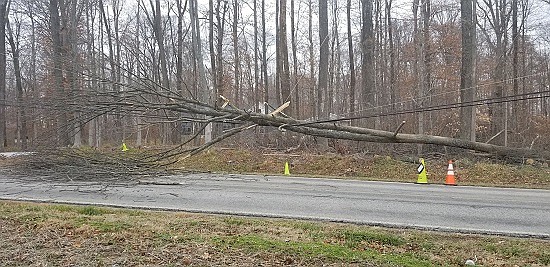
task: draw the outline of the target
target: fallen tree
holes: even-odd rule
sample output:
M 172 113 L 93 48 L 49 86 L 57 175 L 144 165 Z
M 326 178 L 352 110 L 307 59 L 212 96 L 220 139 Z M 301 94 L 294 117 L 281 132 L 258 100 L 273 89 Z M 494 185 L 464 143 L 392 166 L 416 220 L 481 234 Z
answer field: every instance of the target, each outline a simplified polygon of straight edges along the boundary
M 110 114 L 139 117 L 144 120 L 152 118 L 166 122 L 189 121 L 202 123 L 202 129 L 195 131 L 195 135 L 178 146 L 160 153 L 158 158 L 150 160 L 155 160 L 183 155 L 191 156 L 229 137 L 257 126 L 275 127 L 282 131 L 289 131 L 312 136 L 377 143 L 392 143 L 431 144 L 459 148 L 492 154 L 498 156 L 515 158 L 522 157 L 550 160 L 550 152 L 538 149 L 508 147 L 447 137 L 419 134 L 412 134 L 400 133 L 401 128 L 405 122 L 398 126 L 394 132 L 353 126 L 344 125 L 336 121 L 309 121 L 295 119 L 285 115 L 283 111 L 289 105 L 288 101 L 268 114 L 258 113 L 236 107 L 230 104 L 227 98 L 219 96 L 223 104 L 212 105 L 199 101 L 162 87 L 148 79 L 134 79 L 135 85 L 123 84 L 118 84 L 125 88 L 124 92 L 91 90 L 61 101 L 54 102 L 49 108 L 58 109 L 66 109 L 68 105 L 73 110 L 79 114 L 79 123 L 82 125 L 100 116 Z M 188 149 L 187 145 L 194 139 L 198 138 L 206 125 L 213 122 L 232 122 L 240 125 L 223 133 L 211 141 L 200 146 Z M 486 104 L 482 101 L 468 104 L 475 105 Z M 453 104 L 445 107 L 451 108 L 460 107 Z M 65 103 L 61 107 L 56 103 Z M 192 116 L 180 116 L 185 113 Z M 48 103 L 40 103 L 48 107 Z M 109 83 L 108 79 L 101 81 Z M 535 97 L 541 97 L 539 92 Z M 72 120 L 71 124 L 78 123 Z
M 410 134 L 398 133 L 405 122 L 404 122 L 393 132 L 339 124 L 335 122 L 311 121 L 299 120 L 288 117 L 282 111 L 288 106 L 288 102 L 268 114 L 262 114 L 240 109 L 230 105 L 225 97 L 221 97 L 225 102 L 220 108 L 187 98 L 175 98 L 171 96 L 164 96 L 170 99 L 170 103 L 159 104 L 145 103 L 138 101 L 130 101 L 122 103 L 126 108 L 133 111 L 153 109 L 204 115 L 210 119 L 202 121 L 206 123 L 215 122 L 239 122 L 245 125 L 227 131 L 210 142 L 196 148 L 165 154 L 171 156 L 186 153 L 189 157 L 224 139 L 256 126 L 276 127 L 282 131 L 289 131 L 313 136 L 338 139 L 378 143 L 399 143 L 422 144 L 431 144 L 465 149 L 488 153 L 493 155 L 514 158 L 521 157 L 538 158 L 546 160 L 550 159 L 550 152 L 541 150 L 526 148 L 517 148 L 501 146 L 486 143 L 476 142 L 448 137 L 417 134 Z

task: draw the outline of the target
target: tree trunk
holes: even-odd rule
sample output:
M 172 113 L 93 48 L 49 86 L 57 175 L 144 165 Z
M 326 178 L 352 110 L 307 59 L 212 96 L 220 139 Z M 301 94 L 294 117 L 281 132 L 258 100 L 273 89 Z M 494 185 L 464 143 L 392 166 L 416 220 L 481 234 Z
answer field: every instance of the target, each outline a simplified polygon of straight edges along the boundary
M 519 43 L 518 20 L 518 0 L 512 0 L 511 9 L 512 7 L 512 79 L 513 87 L 512 91 L 514 95 L 519 95 L 519 81 L 518 74 L 519 64 L 518 59 Z M 512 128 L 517 132 L 522 131 L 519 127 L 520 119 L 519 120 L 520 106 L 521 102 L 517 101 L 512 103 L 512 110 L 511 114 L 513 119 L 512 120 Z
M 301 114 L 300 109 L 300 88 L 298 78 L 298 64 L 297 53 L 296 32 L 295 15 L 294 0 L 291 0 L 291 9 L 290 13 L 291 23 L 291 42 L 293 62 L 293 80 L 291 88 L 294 93 L 294 97 L 293 102 L 294 110 L 293 115 L 294 113 L 295 118 L 299 118 Z
M 210 42 L 209 42 L 211 54 L 210 54 L 213 65 L 212 69 L 213 81 L 214 85 L 210 91 L 206 81 L 206 75 L 202 52 L 202 47 L 200 35 L 197 2 L 197 0 L 190 0 L 190 15 L 192 38 L 192 43 L 194 60 L 193 64 L 196 66 L 198 79 L 198 97 L 200 101 L 211 104 L 210 98 L 216 95 L 215 64 L 215 58 L 213 58 L 213 25 L 209 25 L 209 36 Z M 205 130 L 204 137 L 204 142 L 210 142 L 212 139 L 212 126 L 210 122 L 209 125 Z M 210 0 L 209 18 L 212 23 L 213 21 L 213 17 L 212 0 Z
M 168 74 L 167 62 L 166 57 L 166 49 L 164 43 L 164 33 L 162 23 L 161 11 L 160 6 L 160 0 L 155 0 L 155 4 L 150 0 L 150 4 L 154 14 L 153 19 L 153 30 L 158 47 L 159 54 L 159 58 L 161 73 L 161 79 L 162 89 L 170 93 L 170 82 Z M 164 123 L 161 125 L 162 133 L 162 142 L 165 146 L 171 139 L 171 123 Z
M 114 49 L 113 40 L 113 36 L 110 24 L 106 13 L 104 4 L 103 0 L 99 0 L 99 6 L 103 23 L 107 37 L 107 41 L 109 52 L 109 60 L 110 72 L 109 78 L 111 82 L 111 86 L 113 93 L 113 101 L 119 102 L 120 96 L 118 95 L 119 91 L 119 86 L 116 80 L 116 67 L 117 63 L 115 61 Z M 114 135 L 115 142 L 123 142 L 122 128 L 121 123 L 121 115 L 120 108 L 116 107 L 119 109 L 114 116 L 115 118 L 114 123 L 114 127 L 115 137 Z
M 476 94 L 475 79 L 476 38 L 475 17 L 475 7 L 474 0 L 461 0 L 461 20 L 462 42 L 462 52 L 460 89 L 461 103 L 472 103 L 475 99 Z M 476 124 L 475 106 L 466 106 L 460 108 L 461 130 L 460 139 L 474 141 L 476 140 L 475 132 Z
M 348 49 L 350 69 L 350 81 L 349 104 L 349 113 L 354 116 L 355 111 L 356 93 L 355 95 L 356 89 L 356 77 L 355 66 L 354 51 L 352 34 L 351 27 L 351 0 L 347 0 L 347 25 L 348 45 Z M 352 120 L 352 126 L 354 123 Z
M 0 152 L 3 152 L 7 144 L 6 117 L 6 62 L 5 33 L 5 28 L 7 17 L 7 4 L 8 0 L 0 0 Z
M 177 93 L 184 94 L 183 85 L 183 46 L 184 40 L 183 29 L 184 13 L 186 8 L 182 4 L 182 0 L 177 0 L 177 34 L 176 39 L 177 37 L 176 58 L 176 87 Z M 186 4 L 187 6 L 187 1 Z
M 363 21 L 361 33 L 362 61 L 362 65 L 361 69 L 362 73 L 362 104 L 363 115 L 367 116 L 372 113 L 372 110 L 375 106 L 375 94 L 376 90 L 375 85 L 375 75 L 374 52 L 374 43 L 373 18 L 373 0 L 362 0 L 362 19 Z M 363 125 L 370 128 L 374 127 L 374 119 L 365 119 Z
M 14 65 L 14 71 L 16 79 L 16 91 L 18 110 L 18 120 L 20 123 L 18 126 L 19 135 L 19 139 L 21 144 L 21 150 L 26 152 L 27 148 L 27 127 L 26 108 L 24 100 L 23 91 L 22 79 L 19 58 L 19 54 L 18 41 L 14 40 L 14 35 L 8 18 L 6 24 L 8 31 L 8 40 L 11 48 L 13 65 Z
M 260 99 L 259 92 L 259 83 L 260 77 L 258 59 L 259 59 L 258 50 L 259 50 L 258 39 L 258 11 L 257 0 L 253 0 L 253 14 L 254 48 L 254 75 L 253 96 L 254 94 L 253 103 L 253 110 L 258 113 Z
M 35 20 L 33 8 L 29 6 L 28 12 L 29 17 L 31 24 L 31 51 L 30 74 L 30 82 L 31 80 L 30 88 L 32 100 L 34 101 L 38 98 L 37 91 L 37 78 L 36 63 L 37 59 L 36 44 L 36 37 Z M 33 145 L 38 136 L 38 128 L 37 124 L 39 124 L 34 120 L 30 120 L 31 124 L 32 132 L 31 145 Z M 37 113 L 37 107 L 32 107 L 31 110 L 30 118 L 34 118 Z
M 266 30 L 265 23 L 266 25 L 265 12 L 266 14 L 265 4 L 265 0 L 262 0 L 262 10 L 261 14 L 262 18 L 262 76 L 264 91 L 264 113 L 267 114 L 269 113 L 269 85 L 267 69 L 267 49 Z
M 54 85 L 57 89 L 57 97 L 62 98 L 66 97 L 63 82 L 63 74 L 62 51 L 63 46 L 61 36 L 60 18 L 58 0 L 49 0 L 50 28 L 50 32 L 52 36 L 53 48 L 53 54 L 54 68 L 53 72 L 54 78 Z M 57 120 L 55 121 L 57 133 L 57 141 L 60 146 L 68 146 L 70 143 L 69 133 L 66 129 L 67 125 L 67 112 L 64 110 L 59 110 L 60 114 Z M 61 105 L 63 103 L 57 103 Z
M 241 102 L 240 100 L 241 96 L 240 89 L 241 91 L 240 76 L 240 57 L 239 53 L 238 34 L 238 23 L 239 15 L 238 17 L 239 9 L 239 5 L 237 0 L 233 0 L 233 23 L 232 28 L 234 56 L 234 100 L 237 106 L 240 106 Z
M 389 71 L 390 73 L 389 89 L 390 91 L 390 100 L 391 112 L 395 112 L 396 108 L 395 103 L 399 102 L 399 99 L 397 99 L 396 79 L 395 70 L 395 55 L 393 37 L 393 24 L 392 20 L 391 15 L 392 4 L 393 0 L 386 0 L 385 4 L 386 8 L 387 28 L 388 39 L 389 47 L 390 67 Z M 396 115 L 394 121 L 393 119 L 393 124 L 396 125 L 398 120 Z
M 69 96 L 69 100 L 72 101 L 79 92 L 78 74 L 82 71 L 79 70 L 79 63 L 77 59 L 77 50 L 78 48 L 76 44 L 77 24 L 79 20 L 77 17 L 77 1 L 62 1 L 60 8 L 62 16 L 61 18 L 62 28 L 61 34 L 63 47 L 63 57 L 66 62 L 64 67 L 66 71 L 66 77 L 68 85 L 66 94 Z M 81 147 L 82 145 L 81 123 L 82 119 L 79 112 L 77 112 L 75 107 L 69 106 L 68 111 L 73 125 L 67 126 L 70 130 L 69 134 L 73 137 L 72 147 Z
M 140 40 L 141 38 L 140 34 L 141 20 L 141 16 L 140 12 L 141 10 L 138 6 L 136 16 L 136 33 L 134 37 L 135 41 L 136 50 L 141 52 L 141 44 Z M 136 147 L 140 148 L 143 144 L 142 127 L 142 119 L 139 115 L 135 117 L 136 137 Z M 136 78 L 139 80 L 141 77 L 140 68 L 139 64 L 136 64 L 135 71 Z M 140 62 L 140 54 L 136 52 L 135 59 L 134 57 L 135 62 Z M 178 18 L 179 22 L 182 18 Z M 177 84 L 181 86 L 180 82 Z M 178 26 L 182 26 L 179 23 Z M 180 77 L 180 75 L 177 76 Z M 180 55 L 182 54 L 177 54 Z
M 319 0 L 319 39 L 320 45 L 318 82 L 317 93 L 317 98 L 319 102 L 319 110 L 318 115 L 320 119 L 323 115 L 328 118 L 328 103 L 329 99 L 327 97 L 328 84 L 329 50 L 328 22 L 328 5 L 327 0 Z
M 315 58 L 314 54 L 313 31 L 313 19 L 312 0 L 309 1 L 308 20 L 308 26 L 309 56 L 310 78 L 311 86 L 310 84 L 309 96 L 311 103 L 312 101 L 313 106 L 311 110 L 311 117 L 316 118 L 321 118 L 321 104 L 322 102 L 320 98 L 316 96 L 317 89 L 315 77 Z

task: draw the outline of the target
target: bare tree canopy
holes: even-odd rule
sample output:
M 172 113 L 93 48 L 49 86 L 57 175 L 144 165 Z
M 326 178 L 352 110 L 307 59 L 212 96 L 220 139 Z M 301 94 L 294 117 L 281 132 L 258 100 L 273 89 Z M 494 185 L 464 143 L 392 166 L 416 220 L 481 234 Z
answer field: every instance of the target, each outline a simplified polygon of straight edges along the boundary
M 545 12 L 550 8 L 548 0 L 484 0 L 442 1 L 416 0 L 402 8 L 391 0 L 313 0 L 243 1 L 149 0 L 131 1 L 115 0 L 13 1 L 3 0 L 0 4 L 0 54 L 0 149 L 21 150 L 62 147 L 116 147 L 123 143 L 136 147 L 153 146 L 166 148 L 161 157 L 192 155 L 232 136 L 237 144 L 269 146 L 270 132 L 284 131 L 327 138 L 386 144 L 418 144 L 411 146 L 377 146 L 378 152 L 387 153 L 405 147 L 408 153 L 420 156 L 446 146 L 478 151 L 500 156 L 550 158 L 550 37 L 545 27 L 550 24 Z M 355 150 L 368 150 L 367 146 L 359 145 Z M 289 140 L 278 140 L 279 146 Z

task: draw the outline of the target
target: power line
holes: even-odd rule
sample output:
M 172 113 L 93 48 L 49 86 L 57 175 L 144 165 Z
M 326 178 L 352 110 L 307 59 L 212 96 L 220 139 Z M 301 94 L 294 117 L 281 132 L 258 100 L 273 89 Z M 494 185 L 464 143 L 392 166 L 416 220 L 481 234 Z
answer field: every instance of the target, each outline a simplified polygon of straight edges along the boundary
M 373 114 L 358 116 L 343 118 L 320 120 L 288 125 L 291 126 L 304 126 L 319 123 L 325 123 L 354 120 L 397 115 L 409 114 L 421 112 L 445 110 L 457 108 L 504 103 L 546 98 L 550 98 L 550 90 L 536 92 L 519 94 L 494 98 L 489 98 L 465 102 L 458 102 L 416 109 L 410 109 L 386 113 Z
M 486 87 L 499 84 L 506 83 L 516 80 L 538 76 L 544 75 L 548 74 L 548 71 L 544 71 L 536 73 L 520 76 L 513 78 L 506 79 L 501 81 L 495 81 L 474 86 L 457 90 L 453 89 L 454 90 L 445 91 L 438 93 L 416 98 L 412 98 L 407 100 L 378 106 L 356 110 L 354 112 L 342 113 L 345 114 L 361 113 L 366 111 L 370 111 L 401 104 L 406 104 L 412 101 L 420 101 L 429 99 L 435 97 L 439 96 L 443 96 L 451 94 L 455 94 L 458 92 L 474 89 L 472 88 L 479 88 Z

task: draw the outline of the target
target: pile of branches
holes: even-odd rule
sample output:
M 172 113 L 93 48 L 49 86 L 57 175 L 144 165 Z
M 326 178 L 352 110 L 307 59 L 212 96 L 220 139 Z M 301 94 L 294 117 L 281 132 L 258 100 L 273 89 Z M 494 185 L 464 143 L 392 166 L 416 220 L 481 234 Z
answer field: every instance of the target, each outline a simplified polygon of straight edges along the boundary
M 1 173 L 12 175 L 16 175 L 22 178 L 38 179 L 53 181 L 86 181 L 109 182 L 132 182 L 144 177 L 171 175 L 175 172 L 166 168 L 164 164 L 156 160 L 156 156 L 150 155 L 137 154 L 117 152 L 110 152 L 88 149 L 81 149 L 65 148 L 63 149 L 53 149 L 43 150 L 21 157 L 17 160 L 13 160 L 6 164 L 0 170 Z

